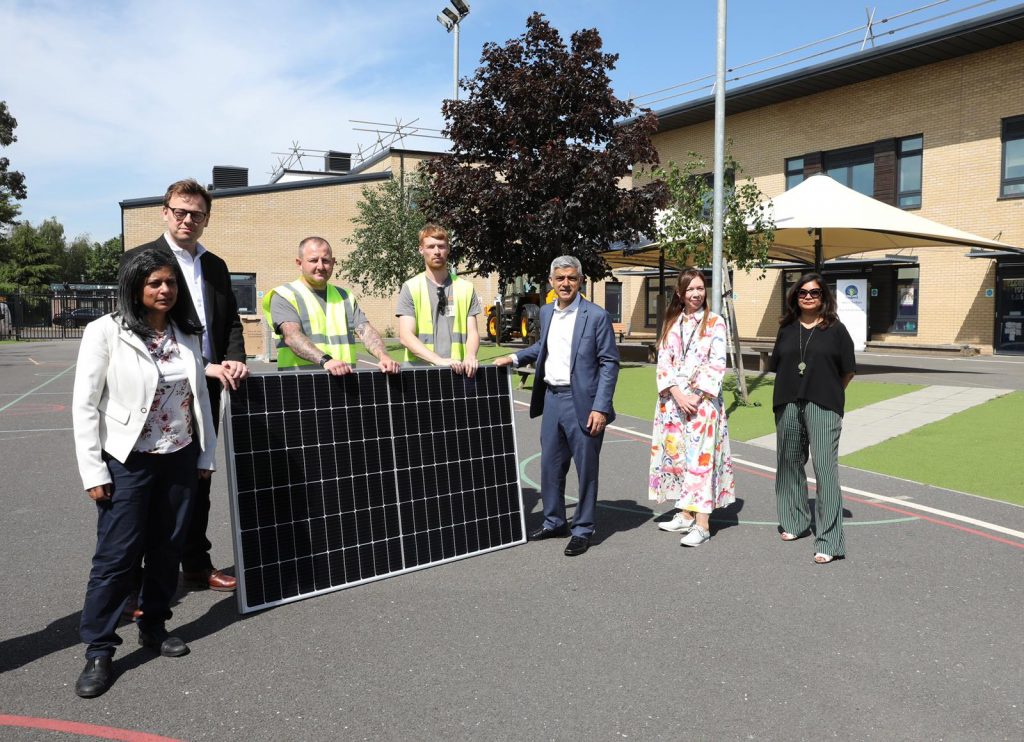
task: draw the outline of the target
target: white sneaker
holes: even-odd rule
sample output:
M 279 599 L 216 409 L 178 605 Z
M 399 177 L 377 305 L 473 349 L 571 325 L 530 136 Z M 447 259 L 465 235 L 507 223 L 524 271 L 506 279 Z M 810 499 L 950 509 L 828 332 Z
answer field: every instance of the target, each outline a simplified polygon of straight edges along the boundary
M 658 524 L 658 528 L 664 531 L 682 533 L 689 532 L 695 522 L 695 518 L 687 518 L 683 515 L 683 511 L 677 511 L 675 515 L 671 521 L 663 522 Z
M 680 542 L 681 546 L 698 546 L 704 543 L 710 539 L 710 531 L 704 529 L 697 525 L 694 525 L 687 534 L 683 536 Z

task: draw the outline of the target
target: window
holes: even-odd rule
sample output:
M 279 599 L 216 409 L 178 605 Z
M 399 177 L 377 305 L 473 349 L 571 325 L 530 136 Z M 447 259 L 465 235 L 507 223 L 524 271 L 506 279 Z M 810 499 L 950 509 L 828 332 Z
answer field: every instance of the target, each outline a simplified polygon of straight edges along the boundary
M 898 140 L 898 148 L 897 205 L 904 209 L 915 209 L 921 207 L 922 164 L 923 158 L 923 135 L 917 135 Z
M 605 283 L 605 309 L 608 313 L 612 322 L 622 322 L 622 283 L 615 281 L 609 281 Z
M 230 273 L 232 289 L 238 306 L 238 314 L 258 314 L 258 309 L 256 299 L 256 274 L 252 273 Z
M 659 282 L 658 277 L 647 277 L 644 284 L 645 288 L 645 305 L 646 309 L 645 324 L 648 327 L 655 327 L 658 322 L 658 286 Z M 665 297 L 662 311 L 667 308 L 671 300 L 674 290 L 677 277 L 674 275 L 666 275 L 666 285 L 662 288 L 662 293 Z
M 1003 147 L 1000 197 L 1024 197 L 1024 116 L 1002 119 L 1002 137 Z
M 789 158 L 785 160 L 786 191 L 792 188 L 804 180 L 804 157 Z
M 918 328 L 919 278 L 920 268 L 916 267 L 897 268 L 895 286 L 895 318 L 891 330 L 895 334 L 905 334 L 916 335 Z
M 872 147 L 859 147 L 851 149 L 841 150 L 824 153 L 824 171 L 831 177 L 840 183 L 869 197 L 874 197 L 874 152 Z

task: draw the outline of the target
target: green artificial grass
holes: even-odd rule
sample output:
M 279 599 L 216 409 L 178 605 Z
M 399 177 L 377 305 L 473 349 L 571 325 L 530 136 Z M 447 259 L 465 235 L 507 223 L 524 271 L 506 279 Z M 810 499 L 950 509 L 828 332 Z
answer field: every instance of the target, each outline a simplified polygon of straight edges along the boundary
M 842 457 L 843 464 L 911 480 L 1024 505 L 1024 443 L 1018 431 L 1020 422 L 1024 417 L 1024 392 L 1018 391 L 995 399 L 889 440 Z
M 724 382 L 726 409 L 729 425 L 730 437 L 736 440 L 745 441 L 775 432 L 775 425 L 772 409 L 773 377 L 747 375 L 748 404 L 742 406 L 736 386 L 736 376 L 730 372 Z M 653 419 L 655 400 L 655 366 L 624 364 L 621 369 L 614 399 L 616 412 L 649 420 Z M 847 411 L 921 389 L 919 385 L 860 382 L 854 380 L 847 389 L 846 406 Z

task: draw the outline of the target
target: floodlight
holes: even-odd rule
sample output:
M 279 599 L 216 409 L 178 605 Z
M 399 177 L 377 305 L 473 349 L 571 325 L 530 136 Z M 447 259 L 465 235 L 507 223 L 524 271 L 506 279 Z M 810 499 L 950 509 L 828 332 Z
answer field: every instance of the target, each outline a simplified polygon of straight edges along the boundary
M 468 3 L 467 3 L 462 0 L 450 0 L 451 4 L 458 12 L 461 17 L 465 17 L 469 14 L 470 10 Z

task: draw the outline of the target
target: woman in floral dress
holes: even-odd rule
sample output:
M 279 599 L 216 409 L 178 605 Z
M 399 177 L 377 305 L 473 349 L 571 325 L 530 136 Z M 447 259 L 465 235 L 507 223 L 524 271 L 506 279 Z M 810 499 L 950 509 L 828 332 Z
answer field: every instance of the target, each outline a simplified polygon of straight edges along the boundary
M 723 407 L 722 384 L 726 368 L 726 328 L 724 319 L 708 309 L 706 286 L 701 271 L 690 269 L 680 273 L 674 295 L 667 311 L 658 347 L 657 385 L 659 394 L 654 418 L 649 483 L 649 498 L 660 502 L 675 500 L 678 511 L 672 520 L 658 524 L 661 530 L 682 533 L 681 545 L 698 546 L 710 539 L 710 515 L 713 510 L 729 505 L 735 501 L 735 487 L 726 417 Z

